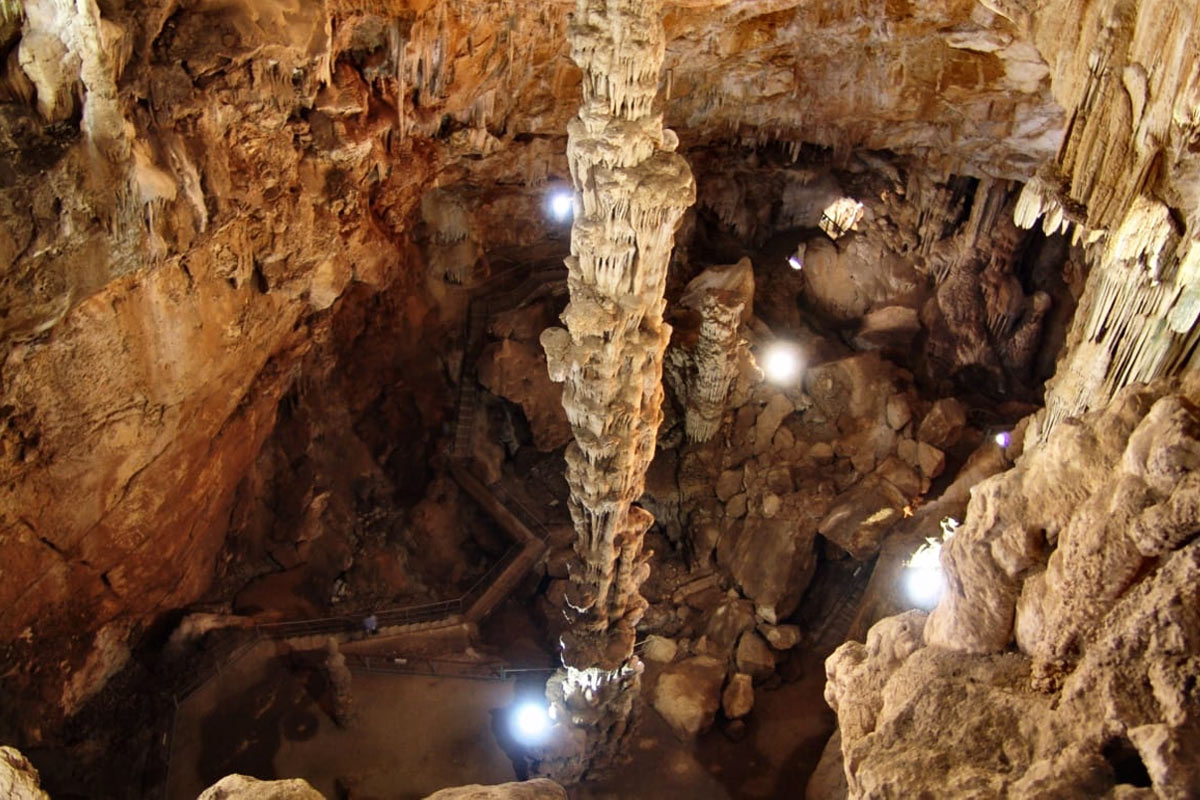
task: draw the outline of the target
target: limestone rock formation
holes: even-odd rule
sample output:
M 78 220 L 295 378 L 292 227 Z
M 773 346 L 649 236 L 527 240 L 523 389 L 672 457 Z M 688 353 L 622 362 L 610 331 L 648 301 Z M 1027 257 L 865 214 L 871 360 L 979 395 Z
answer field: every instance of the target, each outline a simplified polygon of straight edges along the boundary
M 1068 354 L 1046 396 L 1049 412 L 1040 437 L 1067 417 L 1102 406 L 1125 385 L 1173 373 L 1191 363 L 1198 311 L 1194 288 L 1200 263 L 1200 238 L 1198 234 L 1200 154 L 1196 147 L 1200 102 L 1192 88 L 1199 65 L 1200 35 L 1194 5 L 1184 8 L 1166 2 L 1071 4 L 1066 7 L 1031 1 L 997 4 L 997 11 L 1012 21 L 1037 45 L 1050 67 L 1056 99 L 1071 114 L 1061 150 L 1024 186 L 1015 215 L 1018 223 L 1029 228 L 1040 220 L 1045 230 L 1073 231 L 1075 240 L 1087 243 L 1094 272 L 1071 328 Z M 1179 53 L 1164 70 L 1154 67 L 1165 53 Z
M 519 782 L 513 782 L 489 786 L 473 785 L 442 789 L 428 796 L 425 800 L 566 800 L 566 793 L 560 785 L 551 780 L 542 778 Z
M 754 292 L 753 268 L 749 259 L 742 259 L 736 265 L 708 268 L 688 284 L 678 304 L 685 312 L 676 314 L 672 346 L 669 350 L 665 375 L 677 398 L 685 407 L 685 430 L 689 441 L 706 442 L 717 432 L 727 407 L 728 394 L 739 369 L 739 361 L 745 358 L 748 342 L 740 333 L 741 325 L 750 318 Z
M 333 716 L 338 725 L 344 728 L 352 725 L 357 717 L 353 693 L 353 676 L 346 662 L 345 656 L 341 653 L 336 639 L 331 637 L 326 644 L 326 656 L 322 665 L 324 673 L 328 681 L 333 710 Z
M 324 796 L 313 788 L 307 781 L 300 779 L 291 779 L 267 781 L 257 779 L 246 775 L 234 774 L 225 777 L 202 792 L 196 800 L 325 800 Z
M 1095 797 L 1143 786 L 1161 797 L 1188 797 L 1198 784 L 1200 761 L 1193 746 L 1200 703 L 1195 687 L 1200 626 L 1195 614 L 1200 574 L 1200 493 L 1200 417 L 1195 410 L 1200 388 L 1194 380 L 1184 386 L 1169 382 L 1126 387 L 1105 409 L 1057 424 L 1044 444 L 1027 449 L 1013 469 L 984 481 L 975 489 L 962 526 L 942 551 L 948 592 L 928 619 L 920 611 L 886 619 L 873 626 L 865 644 L 847 643 L 828 659 L 826 698 L 837 711 L 850 795 L 984 792 L 990 796 Z
M 492 392 L 520 406 L 530 426 L 536 448 L 545 452 L 557 449 L 567 443 L 571 434 L 567 418 L 563 411 L 561 389 L 548 378 L 544 354 L 533 344 L 506 337 L 500 342 L 489 345 L 480 356 L 477 366 L 480 383 Z
M 561 638 L 566 676 L 549 692 L 565 716 L 573 706 L 570 722 L 585 724 L 585 750 L 544 764 L 550 774 L 570 776 L 610 764 L 624 735 L 641 665 L 633 653 L 635 628 L 647 604 L 637 590 L 649 572 L 641 541 L 653 517 L 631 503 L 640 498 L 662 416 L 662 361 L 671 329 L 663 321 L 667 266 L 680 216 L 694 201 L 695 187 L 686 162 L 674 152 L 678 140 L 653 109 L 665 45 L 660 2 L 579 0 L 568 33 L 573 57 L 583 70 L 583 99 L 578 116 L 569 124 L 568 155 L 576 194 L 568 282 L 571 300 L 562 317 L 567 329 L 550 329 L 542 335 L 552 379 L 564 382 L 562 401 L 575 436 L 566 453 L 570 511 L 578 534 L 567 597 L 569 626 Z
M 751 675 L 739 672 L 731 675 L 722 695 L 721 707 L 726 717 L 730 719 L 736 719 L 746 716 L 753 709 L 754 696 L 752 683 L 753 679 Z
M 721 689 L 725 675 L 725 662 L 709 656 L 699 655 L 670 665 L 660 676 L 654 690 L 653 705 L 681 739 L 691 739 L 709 728 L 721 703 Z
M 19 750 L 3 745 L 0 749 L 0 795 L 11 800 L 49 800 L 48 794 L 41 790 L 39 773 Z

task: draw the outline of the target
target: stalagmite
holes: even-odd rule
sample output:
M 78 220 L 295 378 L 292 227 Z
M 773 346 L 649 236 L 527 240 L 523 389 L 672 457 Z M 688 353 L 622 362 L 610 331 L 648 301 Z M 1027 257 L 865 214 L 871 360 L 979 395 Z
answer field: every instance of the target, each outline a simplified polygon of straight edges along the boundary
M 573 780 L 612 764 L 628 730 L 633 701 L 639 688 L 641 664 L 633 654 L 635 628 L 647 605 L 638 590 L 650 571 L 641 543 L 653 516 L 630 503 L 640 498 L 662 416 L 662 364 L 671 329 L 663 320 L 666 272 L 678 222 L 695 198 L 695 184 L 686 162 L 674 152 L 678 139 L 653 109 L 665 47 L 660 2 L 636 0 L 579 0 L 568 31 L 573 58 L 582 69 L 583 101 L 577 117 L 568 124 L 568 159 L 575 189 L 575 212 L 568 265 L 570 302 L 562 317 L 567 329 L 551 328 L 542 335 L 551 377 L 564 383 L 563 402 L 575 436 L 566 453 L 571 512 L 577 535 L 567 597 L 568 628 L 562 638 L 564 670 L 552 679 L 547 690 L 560 731 L 555 751 L 543 760 L 542 770 L 563 780 Z
M 739 333 L 740 326 L 749 319 L 754 290 L 754 277 L 750 259 L 744 258 L 735 265 L 709 268 L 690 282 L 679 304 L 688 310 L 695 327 L 679 326 L 667 357 L 667 378 L 675 394 L 685 404 L 685 430 L 689 441 L 706 442 L 716 433 L 722 421 L 731 384 L 737 373 L 739 353 L 745 353 L 748 343 Z

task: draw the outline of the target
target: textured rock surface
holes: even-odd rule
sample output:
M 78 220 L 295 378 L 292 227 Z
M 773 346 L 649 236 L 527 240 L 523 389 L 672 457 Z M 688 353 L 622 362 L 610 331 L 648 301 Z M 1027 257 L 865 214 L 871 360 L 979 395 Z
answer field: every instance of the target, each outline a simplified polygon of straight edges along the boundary
M 520 782 L 515 782 L 490 786 L 473 785 L 443 789 L 428 796 L 425 800 L 566 800 L 566 793 L 560 785 L 548 779 L 543 778 Z
M 709 728 L 721 703 L 721 690 L 725 674 L 725 662 L 702 654 L 673 664 L 660 675 L 654 690 L 653 707 L 662 716 L 681 739 L 690 739 Z
M 754 701 L 753 680 L 751 675 L 743 673 L 733 673 L 729 678 L 727 685 L 722 693 L 721 706 L 726 717 L 730 719 L 736 719 L 746 716 L 753 708 Z
M 40 778 L 38 772 L 19 750 L 4 745 L 0 750 L 0 795 L 11 800 L 49 800 L 48 796 L 40 787 Z
M 569 124 L 568 153 L 575 192 L 568 284 L 571 300 L 562 316 L 566 329 L 554 328 L 542 333 L 551 379 L 564 382 L 562 400 L 574 437 L 566 452 L 569 505 L 577 536 L 567 596 L 569 626 L 561 638 L 566 675 L 549 690 L 561 718 L 584 729 L 585 751 L 545 759 L 542 768 L 571 782 L 590 769 L 610 766 L 623 739 L 642 664 L 632 653 L 637 626 L 647 605 L 637 590 L 650 571 L 641 541 L 653 519 L 649 511 L 630 505 L 641 496 L 662 415 L 662 364 L 671 329 L 663 320 L 668 262 L 682 213 L 694 202 L 695 188 L 688 164 L 674 151 L 679 141 L 654 110 L 665 43 L 659 2 L 579 0 L 568 34 L 573 57 L 583 71 L 583 97 L 578 116 Z
M 324 796 L 313 788 L 307 781 L 300 779 L 266 781 L 243 775 L 237 774 L 226 776 L 200 794 L 197 800 L 324 800 Z
M 876 623 L 864 644 L 844 644 L 827 662 L 826 700 L 837 710 L 850 796 L 915 795 L 925 791 L 1023 797 L 1096 797 L 1135 787 L 1152 788 L 1157 797 L 1191 797 L 1200 767 L 1192 742 L 1200 703 L 1195 684 L 1200 623 L 1196 616 L 1200 555 L 1196 470 L 1200 465 L 1200 420 L 1193 409 L 1199 386 L 1163 383 L 1125 388 L 1106 409 L 1058 425 L 1044 444 L 1027 450 L 1013 469 L 986 480 L 975 489 L 962 527 L 942 551 L 949 589 L 930 617 L 914 611 Z
M 705 442 L 717 432 L 727 408 L 728 395 L 748 343 L 740 331 L 742 323 L 750 318 L 754 292 L 753 268 L 749 259 L 743 259 L 737 264 L 707 269 L 689 283 L 678 304 L 684 313 L 676 313 L 671 348 L 668 352 L 666 374 L 679 400 L 685 404 L 685 432 L 690 441 Z
M 477 366 L 480 383 L 495 394 L 521 406 L 532 432 L 535 446 L 541 451 L 552 451 L 566 444 L 572 434 L 563 410 L 560 388 L 550 381 L 546 369 L 545 356 L 536 345 L 505 338 L 502 342 L 489 346 L 481 355 Z
M 1047 395 L 1048 414 L 1042 435 L 1065 417 L 1102 406 L 1125 385 L 1174 373 L 1189 360 L 1198 312 L 1194 288 L 1200 263 L 1197 217 L 1200 212 L 1200 152 L 1196 147 L 1200 101 L 1193 89 L 1200 64 L 1200 30 L 1194 4 L 1143 2 L 1131 5 L 1116 2 L 1051 4 L 1031 1 L 997 4 L 997 9 L 1019 26 L 1043 54 L 1050 69 L 1054 96 L 1071 115 L 1062 150 L 1025 186 L 1015 215 L 1026 228 L 1040 221 L 1045 230 L 1074 230 L 1075 239 L 1088 242 L 1095 271 L 1071 330 L 1070 351 Z
M 525 5 L 477 0 L 386 3 L 72 3 L 26 0 L 24 18 L 0 22 L 0 325 L 0 559 L 18 580 L 0 581 L 0 674 L 7 699 L 2 725 L 38 743 L 119 671 L 164 616 L 200 598 L 227 601 L 264 570 L 313 588 L 294 608 L 316 614 L 343 571 L 389 589 L 419 584 L 418 568 L 388 548 L 398 514 L 380 498 L 420 499 L 457 365 L 465 286 L 489 275 L 488 249 L 525 246 L 555 233 L 543 220 L 544 189 L 568 180 L 562 137 L 581 83 L 564 38 L 570 3 Z M 855 232 L 808 241 L 803 272 L 763 261 L 756 309 L 774 328 L 800 329 L 799 299 L 856 329 L 855 345 L 901 351 L 916 314 L 917 374 L 941 396 L 960 388 L 1028 389 L 1052 367 L 1059 341 L 1045 332 L 1067 325 L 1087 261 L 1093 272 L 1038 437 L 1135 379 L 1189 368 L 1196 348 L 1196 3 L 1021 0 L 805 4 L 795 0 L 691 0 L 666 5 L 663 73 L 653 78 L 660 108 L 698 169 L 701 213 L 749 241 L 791 228 L 817 230 L 828 204 L 851 195 L 865 203 Z M 850 398 L 850 418 L 833 403 L 755 393 L 748 357 L 730 386 L 731 430 L 714 433 L 719 458 L 681 449 L 661 507 L 681 509 L 680 519 L 661 518 L 697 564 L 718 564 L 767 619 L 794 611 L 816 561 L 817 526 L 837 497 L 873 473 L 913 500 L 956 455 L 917 436 L 925 408 L 887 380 L 851 380 L 813 399 Z M 412 548 L 432 563 L 430 586 L 452 575 L 462 527 L 422 511 Z M 1167 548 L 1184 500 L 1159 502 L 1136 536 L 1140 555 Z M 1023 636 L 1089 603 L 1050 596 L 1045 606 L 1018 598 Z M 1088 255 L 1041 259 L 1038 248 L 1067 250 L 1062 236 L 1021 238 L 1010 222 L 1073 233 Z M 1013 533 L 995 560 L 1017 569 L 1030 546 Z M 862 397 L 905 397 L 886 408 L 887 435 Z M 836 372 L 854 371 L 842 348 L 816 348 L 815 361 L 847 361 Z M 838 533 L 862 557 L 876 545 L 856 530 Z M 731 494 L 712 496 L 718 474 L 730 474 Z M 497 477 L 500 453 L 481 454 Z M 335 384 L 338 402 L 313 401 Z M 241 592 L 248 606 L 271 592 Z

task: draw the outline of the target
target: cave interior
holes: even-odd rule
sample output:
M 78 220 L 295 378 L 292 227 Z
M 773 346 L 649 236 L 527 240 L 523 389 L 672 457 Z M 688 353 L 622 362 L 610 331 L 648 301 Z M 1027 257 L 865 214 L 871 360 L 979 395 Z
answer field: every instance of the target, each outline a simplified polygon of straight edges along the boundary
M 803 3 L 798 0 L 322 0 L 0 0 L 0 745 L 0 792 L 15 798 L 576 798 L 1200 797 L 1200 326 L 1200 5 L 1194 0 L 963 0 Z M 550 718 L 519 718 L 539 738 L 518 742 L 508 722 L 536 706 Z

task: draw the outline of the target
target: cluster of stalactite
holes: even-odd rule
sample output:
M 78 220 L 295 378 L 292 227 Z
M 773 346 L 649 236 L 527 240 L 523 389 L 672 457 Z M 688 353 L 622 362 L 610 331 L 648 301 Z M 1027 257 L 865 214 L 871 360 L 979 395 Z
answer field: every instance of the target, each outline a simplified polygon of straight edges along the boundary
M 575 436 L 566 453 L 571 512 L 577 535 L 567 599 L 568 628 L 562 638 L 564 671 L 550 685 L 553 714 L 564 724 L 559 753 L 543 762 L 543 770 L 568 781 L 611 764 L 626 733 L 641 666 L 633 652 L 635 629 L 647 605 L 638 590 L 650 571 L 641 543 L 653 516 L 632 504 L 641 495 L 661 419 L 663 355 L 671 332 L 663 320 L 666 274 L 676 228 L 695 197 L 695 184 L 685 160 L 673 152 L 678 140 L 653 109 L 665 47 L 660 3 L 640 0 L 579 0 L 568 31 L 572 57 L 583 70 L 583 99 L 578 115 L 568 126 L 568 158 L 575 190 L 575 213 L 568 266 L 570 302 L 562 317 L 567 328 L 550 328 L 542 336 L 552 379 L 563 382 L 563 403 Z
M 1080 302 L 1068 341 L 1068 352 L 1046 394 L 1047 413 L 1037 433 L 1044 439 L 1059 421 L 1105 405 L 1122 387 L 1195 368 L 1200 316 L 1200 242 L 1195 225 L 1200 199 L 1193 179 L 1200 164 L 1196 143 L 1200 138 L 1200 101 L 1193 89 L 1200 74 L 1200 29 L 1176 4 L 1154 0 L 1137 4 L 1071 2 L 1048 15 L 1035 14 L 1038 4 L 1023 0 L 1004 13 L 1031 26 L 1035 36 L 1051 42 L 1061 35 L 1059 19 L 1080 19 L 1053 61 L 1055 92 L 1072 113 L 1059 156 L 1026 184 L 1013 215 L 1020 226 L 1031 227 L 1040 220 L 1045 232 L 1073 231 L 1075 241 L 1088 246 L 1093 275 Z M 1148 71 L 1143 64 L 1163 64 Z

